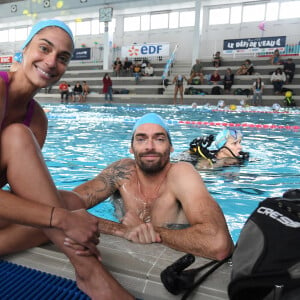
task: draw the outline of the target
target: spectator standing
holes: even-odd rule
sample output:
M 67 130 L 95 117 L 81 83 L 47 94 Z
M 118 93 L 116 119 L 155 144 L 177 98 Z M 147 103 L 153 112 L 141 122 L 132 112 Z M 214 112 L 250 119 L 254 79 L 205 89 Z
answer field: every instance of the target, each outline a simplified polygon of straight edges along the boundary
M 76 82 L 76 83 L 73 89 L 73 94 L 74 98 L 73 102 L 77 102 L 76 101 L 78 97 L 78 102 L 82 102 L 82 95 L 83 91 L 82 86 L 80 83 L 81 82 Z
M 279 50 L 277 49 L 275 49 L 273 53 L 273 54 L 270 59 L 270 63 L 273 65 L 281 65 L 282 63 L 282 62 Z
M 262 96 L 264 88 L 264 82 L 260 79 L 262 78 L 258 77 L 253 84 L 252 87 L 253 92 L 252 105 L 262 105 Z
M 222 56 L 221 58 L 220 51 L 217 51 L 213 56 L 213 60 L 212 62 L 213 66 L 217 68 L 221 66 Z
M 286 76 L 286 83 L 290 84 L 291 82 L 292 84 L 293 77 L 294 79 L 295 67 L 295 63 L 294 63 L 292 58 L 288 58 L 286 62 L 284 64 L 284 72 Z
M 211 84 L 216 85 L 221 84 L 221 78 L 218 71 L 219 70 L 215 70 L 211 76 L 210 77 L 209 84 Z
M 83 89 L 82 97 L 82 101 L 85 102 L 86 102 L 87 96 L 89 94 L 90 90 L 89 85 L 85 82 L 87 81 L 83 81 L 82 89 Z
M 127 56 L 126 58 L 125 56 L 125 59 L 123 65 L 123 70 L 124 70 L 126 74 L 130 74 L 131 76 L 133 67 L 132 61 L 129 61 Z
M 224 88 L 224 92 L 228 94 L 229 94 L 232 86 L 234 82 L 234 74 L 232 72 L 231 68 L 227 68 L 227 69 L 224 76 L 223 82 Z
M 188 81 L 186 77 L 183 75 L 178 74 L 178 75 L 175 76 L 173 80 L 173 84 L 175 85 L 174 94 L 174 105 L 176 105 L 176 102 L 178 91 L 180 92 L 180 103 L 183 104 L 183 86 L 184 80 Z
M 119 77 L 122 69 L 122 63 L 119 57 L 117 57 L 113 64 L 113 69 L 115 73 L 116 76 Z
M 148 63 L 144 70 L 144 76 L 154 76 L 154 69 L 150 63 Z
M 200 60 L 198 59 L 196 59 L 196 63 L 193 65 L 190 73 L 190 77 L 188 81 L 189 84 L 192 84 L 192 82 L 195 77 L 199 77 L 201 85 L 202 83 L 203 85 L 204 79 L 203 70 L 202 72 L 203 67 Z
M 281 68 L 277 68 L 272 74 L 270 79 L 272 84 L 273 84 L 274 92 L 276 94 L 280 94 L 282 89 L 283 84 L 286 82 L 286 76 L 284 72 L 283 72 Z
M 105 74 L 102 80 L 103 84 L 103 92 L 105 96 L 105 102 L 108 103 L 108 99 L 111 103 L 112 101 L 112 81 L 108 73 L 105 73 Z
M 68 103 L 68 85 L 66 81 L 62 81 L 59 86 L 59 90 L 61 95 L 61 103 L 64 103 L 64 99 L 65 99 L 65 103 Z

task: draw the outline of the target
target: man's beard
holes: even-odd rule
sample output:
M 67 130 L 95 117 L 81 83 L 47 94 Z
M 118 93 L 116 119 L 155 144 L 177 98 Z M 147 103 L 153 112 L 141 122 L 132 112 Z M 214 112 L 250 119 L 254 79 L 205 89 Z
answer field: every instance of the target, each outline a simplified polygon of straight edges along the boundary
M 157 154 L 158 154 L 160 158 L 159 161 L 151 163 L 147 162 L 145 162 L 142 160 L 143 154 L 139 155 L 138 154 L 138 159 L 136 159 L 136 161 L 142 171 L 148 174 L 154 174 L 159 172 L 164 169 L 164 168 L 167 164 L 169 160 L 170 159 L 163 159 L 164 155 L 163 155 L 159 153 L 154 153 Z

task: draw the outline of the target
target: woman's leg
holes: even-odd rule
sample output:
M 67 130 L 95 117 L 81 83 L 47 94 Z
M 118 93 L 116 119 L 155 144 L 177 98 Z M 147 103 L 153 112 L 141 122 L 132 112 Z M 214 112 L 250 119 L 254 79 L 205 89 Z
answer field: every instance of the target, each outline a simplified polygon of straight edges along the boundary
M 33 134 L 29 128 L 21 124 L 13 124 L 4 129 L 1 135 L 1 171 L 6 173 L 7 179 L 13 193 L 1 190 L 1 205 L 3 209 L 1 213 L 5 210 L 13 216 L 18 214 L 14 212 L 10 212 L 5 205 L 5 201 L 13 209 L 25 210 L 26 206 L 35 207 L 40 203 L 47 205 L 46 208 L 50 206 L 61 207 L 65 206 L 61 196 L 57 190 L 44 161 L 38 144 Z M 132 299 L 130 295 L 119 285 L 103 267 L 99 260 L 94 256 L 85 257 L 77 255 L 73 249 L 69 248 L 64 245 L 65 233 L 61 230 L 48 227 L 41 230 L 27 226 L 6 223 L 8 225 L 0 230 L 0 253 L 14 252 L 36 245 L 49 239 L 55 243 L 61 251 L 67 255 L 74 267 L 78 286 L 93 299 Z M 33 208 L 32 213 L 34 218 L 36 218 L 37 211 Z M 12 203 L 20 203 L 19 207 L 13 207 Z M 24 220 L 27 218 L 28 212 L 28 208 L 26 218 L 22 216 Z M 29 224 L 31 218 L 28 216 Z
M 179 88 L 181 103 L 182 105 L 183 103 L 183 88 L 182 84 Z
M 176 85 L 174 89 L 174 95 L 173 100 L 173 104 L 176 105 L 176 100 L 178 92 L 178 86 Z

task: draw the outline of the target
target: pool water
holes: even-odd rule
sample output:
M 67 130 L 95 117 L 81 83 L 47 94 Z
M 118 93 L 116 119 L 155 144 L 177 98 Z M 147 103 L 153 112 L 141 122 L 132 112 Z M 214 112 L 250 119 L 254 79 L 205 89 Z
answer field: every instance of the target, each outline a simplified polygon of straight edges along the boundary
M 234 166 L 216 170 L 206 170 L 200 172 L 209 191 L 220 205 L 225 215 L 233 240 L 237 241 L 240 231 L 251 212 L 256 208 L 258 202 L 268 197 L 279 196 L 288 189 L 299 188 L 300 184 L 300 167 L 299 163 L 300 143 L 300 130 L 296 129 L 300 121 L 300 110 L 273 112 L 266 108 L 245 109 L 239 108 L 235 111 L 218 111 L 214 106 L 201 106 L 195 109 L 188 106 L 143 105 L 64 105 L 48 104 L 44 105 L 49 121 L 49 127 L 48 136 L 43 151 L 46 162 L 58 188 L 71 190 L 81 183 L 93 178 L 104 168 L 109 164 L 124 157 L 132 157 L 129 151 L 132 128 L 136 119 L 148 112 L 156 112 L 166 119 L 169 125 L 174 149 L 173 158 L 188 148 L 191 141 L 196 137 L 208 134 L 215 134 L 220 131 L 224 123 L 241 128 L 244 136 L 243 141 L 243 150 L 250 152 L 250 161 L 242 166 Z M 90 210 L 95 214 L 108 219 L 116 221 L 113 206 L 108 200 Z M 262 128 L 266 123 L 268 128 Z M 195 120 L 195 124 L 188 123 Z

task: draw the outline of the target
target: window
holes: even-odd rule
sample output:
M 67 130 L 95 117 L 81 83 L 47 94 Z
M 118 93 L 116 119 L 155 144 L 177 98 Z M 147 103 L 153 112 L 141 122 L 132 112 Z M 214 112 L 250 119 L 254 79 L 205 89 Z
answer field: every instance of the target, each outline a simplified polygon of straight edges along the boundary
M 15 34 L 15 29 L 14 28 L 10 28 L 8 32 L 9 38 L 9 42 L 15 42 L 16 35 Z
M 278 1 L 277 3 L 268 3 L 266 9 L 266 21 L 273 21 L 278 19 L 279 5 Z
M 230 24 L 237 24 L 241 23 L 242 11 L 242 6 L 233 6 L 232 8 L 231 6 L 230 15 Z
M 124 32 L 129 31 L 139 31 L 140 29 L 140 17 L 138 16 L 136 17 L 128 17 L 124 18 Z
M 178 28 L 179 24 L 179 13 L 177 12 L 173 12 L 169 14 L 169 28 Z
M 78 21 L 80 22 L 76 22 L 76 35 L 87 35 L 91 34 L 91 22 L 89 21 Z
M 144 31 L 148 31 L 150 28 L 150 15 L 142 15 L 141 18 L 141 30 Z
M 28 32 L 26 27 L 22 27 L 24 28 L 16 28 L 15 31 L 15 41 L 25 41 L 28 35 Z
M 9 36 L 8 34 L 8 30 L 1 30 L 0 33 L 0 41 L 3 42 L 8 42 Z
M 164 13 L 160 13 L 162 14 L 155 14 L 151 15 L 151 29 L 159 29 L 168 28 L 168 14 Z
M 279 16 L 280 19 L 286 19 L 295 18 L 299 18 L 300 2 L 300 1 L 291 1 L 287 2 L 282 2 L 280 7 Z
M 228 24 L 229 22 L 229 8 L 221 8 L 219 9 L 210 9 L 209 12 L 209 25 L 215 25 L 224 24 Z
M 76 29 L 75 31 L 76 27 L 76 26 L 75 22 L 71 22 L 67 23 L 67 24 L 71 30 L 74 36 L 76 35 Z
M 265 18 L 265 4 L 260 4 L 258 5 L 245 5 L 244 8 L 243 13 L 243 17 L 242 21 L 244 22 L 248 22 L 263 21 Z
M 98 35 L 100 32 L 100 23 L 98 19 L 95 19 L 91 21 L 91 34 L 94 35 Z
M 195 12 L 193 11 L 188 11 L 184 12 L 181 12 L 180 15 L 180 21 L 179 26 L 182 27 L 194 26 L 195 24 Z

